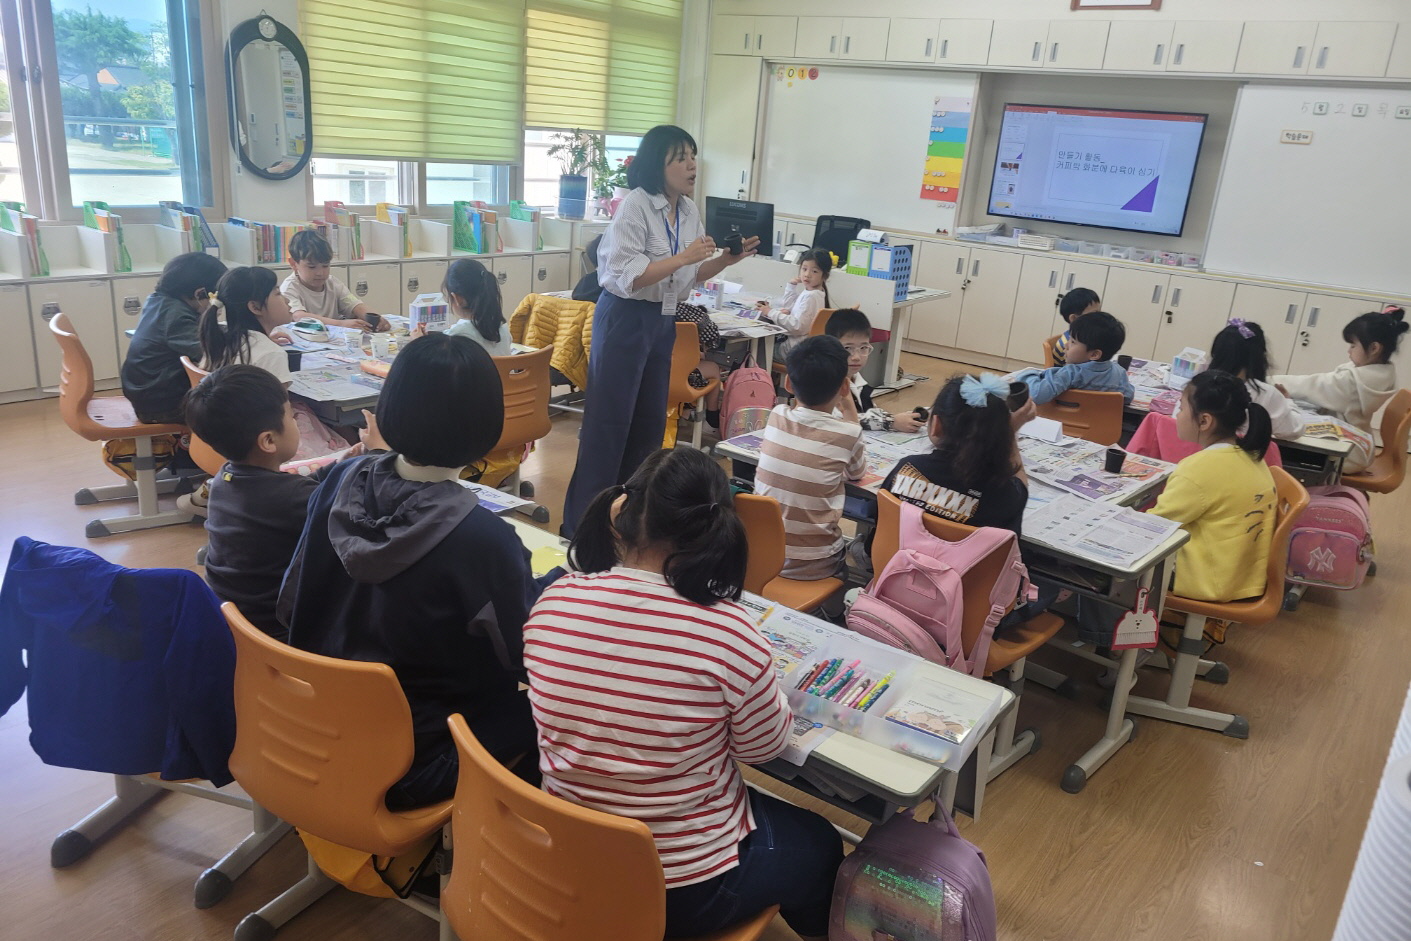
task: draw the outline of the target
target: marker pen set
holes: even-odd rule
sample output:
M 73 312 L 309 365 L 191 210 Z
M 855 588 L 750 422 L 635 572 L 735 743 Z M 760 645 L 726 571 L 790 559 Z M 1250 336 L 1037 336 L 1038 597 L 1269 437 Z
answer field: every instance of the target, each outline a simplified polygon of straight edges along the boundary
M 888 689 L 896 674 L 895 670 L 882 674 L 864 667 L 860 658 L 848 662 L 843 656 L 822 660 L 805 673 L 794 688 L 806 693 L 855 710 L 866 712 Z

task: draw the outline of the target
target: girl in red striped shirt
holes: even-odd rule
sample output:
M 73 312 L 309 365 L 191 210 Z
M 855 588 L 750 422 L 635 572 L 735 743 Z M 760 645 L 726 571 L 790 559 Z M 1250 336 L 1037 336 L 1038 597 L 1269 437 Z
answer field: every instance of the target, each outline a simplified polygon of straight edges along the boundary
M 843 850 L 838 835 L 824 817 L 747 789 L 735 763 L 763 763 L 782 752 L 793 717 L 773 669 L 771 649 L 746 611 L 735 603 L 742 589 L 748 546 L 722 469 L 700 450 L 659 451 L 643 463 L 626 485 L 602 492 L 586 511 L 569 552 L 577 571 L 544 592 L 525 624 L 525 656 L 545 790 L 568 800 L 647 823 L 662 859 L 667 888 L 667 938 L 712 933 L 776 903 L 792 928 L 806 939 L 826 939 L 831 891 Z

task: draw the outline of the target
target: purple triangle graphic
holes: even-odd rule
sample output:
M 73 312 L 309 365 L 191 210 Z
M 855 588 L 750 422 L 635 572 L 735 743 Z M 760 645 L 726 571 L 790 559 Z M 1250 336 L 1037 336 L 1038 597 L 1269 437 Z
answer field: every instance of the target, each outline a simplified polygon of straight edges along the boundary
M 1149 212 L 1153 211 L 1159 176 L 1152 179 L 1145 187 L 1122 206 L 1122 210 Z

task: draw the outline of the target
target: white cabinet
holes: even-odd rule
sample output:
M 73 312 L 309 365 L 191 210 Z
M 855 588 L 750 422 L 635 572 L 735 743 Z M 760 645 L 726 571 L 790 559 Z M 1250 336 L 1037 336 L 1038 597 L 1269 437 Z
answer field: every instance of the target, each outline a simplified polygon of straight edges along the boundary
M 834 17 L 820 17 L 807 16 L 799 18 L 793 55 L 800 58 L 817 59 L 834 59 L 840 55 L 842 43 L 842 19 Z
M 912 305 L 906 339 L 947 347 L 956 347 L 962 305 L 965 295 L 962 289 L 966 274 L 970 251 L 966 245 L 947 242 L 924 242 L 917 245 L 918 256 L 915 262 L 913 281 L 917 285 L 951 291 L 950 296 Z
M 1399 24 L 1391 51 L 1386 73 L 1388 78 L 1406 78 L 1411 79 L 1411 22 L 1404 22 Z
M 937 36 L 936 63 L 947 65 L 983 65 L 989 62 L 993 22 L 986 19 L 941 19 Z
M 1001 356 L 1006 353 L 1014 311 L 1017 283 L 1021 275 L 1023 255 L 976 247 L 971 249 L 961 289 L 964 293 L 956 344 L 957 348 Z
M 1172 274 L 1152 357 L 1157 360 L 1168 361 L 1187 346 L 1208 351 L 1213 337 L 1224 325 L 1230 315 L 1235 292 L 1235 284 L 1231 282 Z
M 126 331 L 135 329 L 138 324 L 143 307 L 154 290 L 160 275 L 150 274 L 137 276 L 116 278 L 112 281 L 112 300 L 116 321 L 119 367 L 125 361 L 131 340 Z
M 1176 21 L 1171 40 L 1172 46 L 1166 66 L 1168 72 L 1233 73 L 1240 48 L 1244 23 L 1236 21 Z
M 81 340 L 92 362 L 95 381 L 101 383 L 117 380 L 119 373 L 115 320 L 113 312 L 113 300 L 109 280 L 92 280 L 31 282 L 29 290 L 30 322 L 35 335 L 39 385 L 45 389 L 57 387 L 59 381 L 61 354 L 58 344 L 50 334 L 48 322 L 53 313 L 64 312 Z
M 574 286 L 570 273 L 569 253 L 548 253 L 533 255 L 533 274 L 532 293 L 538 293 L 569 290 Z M 506 304 L 507 318 L 515 308 Z
M 1120 266 L 1114 266 L 1109 269 L 1104 290 L 1100 292 L 1104 309 L 1115 314 L 1127 330 L 1122 352 L 1139 359 L 1152 359 L 1158 334 L 1164 318 L 1170 275 L 1164 271 Z
M 1397 27 L 1395 22 L 1321 22 L 1318 26 L 1308 71 L 1310 75 L 1381 77 L 1386 73 Z
M 0 393 L 34 389 L 38 384 L 36 369 L 34 334 L 32 329 L 27 292 L 24 284 L 2 284 L 0 288 L 0 331 L 7 340 L 0 346 Z M 53 339 L 45 337 L 46 342 L 53 344 Z
M 745 198 L 749 192 L 754 153 L 759 96 L 758 91 L 761 59 L 712 55 L 710 81 L 718 82 L 723 75 L 738 85 L 732 94 L 707 96 L 698 160 L 700 176 L 697 192 L 704 195 L 735 199 Z
M 441 292 L 449 265 L 449 260 L 445 259 L 402 262 L 400 274 L 402 285 L 402 293 L 397 313 L 405 313 L 411 301 L 421 294 L 431 294 Z
M 1047 68 L 1094 70 L 1102 68 L 1108 39 L 1109 22 L 1099 20 L 1095 21 L 1074 18 L 1049 21 L 1047 30 L 1045 64 Z
M 883 61 L 887 58 L 890 19 L 877 17 L 843 18 L 842 42 L 839 54 L 839 59 L 857 61 Z
M 1271 75 L 1304 74 L 1308 71 L 1312 50 L 1319 25 L 1314 22 L 1249 21 L 1245 23 L 1234 71 L 1245 74 L 1267 74 Z
M 526 295 L 533 293 L 533 266 L 532 257 L 528 255 L 498 255 L 493 258 L 493 270 L 500 285 L 503 304 L 507 310 L 513 311 Z M 490 258 L 482 259 L 489 265 Z
M 822 17 L 799 17 L 793 54 L 795 58 L 879 61 L 887 59 L 888 47 L 889 19 L 877 17 L 842 18 Z
M 937 38 L 940 21 L 935 19 L 893 18 L 890 23 L 885 60 L 892 62 L 931 63 L 937 60 Z
M 1240 284 L 1235 291 L 1231 314 L 1260 325 L 1265 335 L 1270 362 L 1277 365 L 1287 363 L 1291 357 L 1307 294 L 1301 291 L 1274 288 L 1251 284 Z
M 1045 44 L 1048 33 L 1048 22 L 1041 20 L 997 20 L 993 22 L 987 63 L 993 66 L 1027 68 L 1041 68 L 1045 63 Z
M 1111 22 L 1102 66 L 1105 71 L 1165 71 L 1172 46 L 1172 40 L 1174 25 L 1172 21 L 1146 21 L 1123 20 Z
M 711 51 L 717 54 L 775 57 L 789 57 L 794 55 L 796 32 L 798 21 L 797 17 L 720 15 L 715 17 Z
M 714 18 L 711 51 L 716 54 L 739 55 L 754 55 L 755 34 L 754 29 L 755 16 L 719 15 Z
M 405 315 L 406 309 L 402 304 L 401 265 L 397 262 L 371 262 L 350 264 L 347 286 L 371 312 Z
M 754 53 L 764 57 L 788 57 L 794 54 L 797 24 L 797 17 L 787 16 L 758 16 L 754 18 L 755 40 Z
M 1041 363 L 1043 341 L 1067 328 L 1058 312 L 1059 302 L 1064 294 L 1076 287 L 1088 287 L 1102 296 L 1108 274 L 1106 265 L 1098 263 L 1066 261 L 1060 256 L 1030 255 L 1025 257 L 1016 293 L 1015 304 L 1006 355 L 1010 359 L 1033 363 Z
M 784 252 L 790 249 L 800 250 L 812 247 L 813 237 L 816 227 L 815 222 L 808 222 L 784 219 L 776 216 L 775 223 L 775 235 L 777 251 L 781 259 Z M 766 247 L 762 245 L 761 252 L 766 251 Z
M 1302 375 L 1330 371 L 1348 360 L 1348 343 L 1342 339 L 1342 330 L 1347 323 L 1359 315 L 1380 308 L 1383 304 L 1362 299 L 1316 294 L 1308 294 L 1304 303 L 1303 314 L 1287 365 L 1282 360 L 1274 359 L 1270 372 Z

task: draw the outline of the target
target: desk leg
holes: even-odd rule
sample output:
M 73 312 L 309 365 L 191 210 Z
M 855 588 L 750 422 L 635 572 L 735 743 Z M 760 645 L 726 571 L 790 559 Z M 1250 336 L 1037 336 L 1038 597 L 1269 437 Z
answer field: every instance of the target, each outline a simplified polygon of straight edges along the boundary
M 915 385 L 913 380 L 900 377 L 900 356 L 907 309 L 893 306 L 889 337 L 883 375 L 884 381 L 875 389 L 880 392 L 895 391 Z
M 775 342 L 775 335 L 771 334 L 763 337 L 759 338 L 759 357 L 758 366 L 768 371 L 773 361 L 773 354 Z

